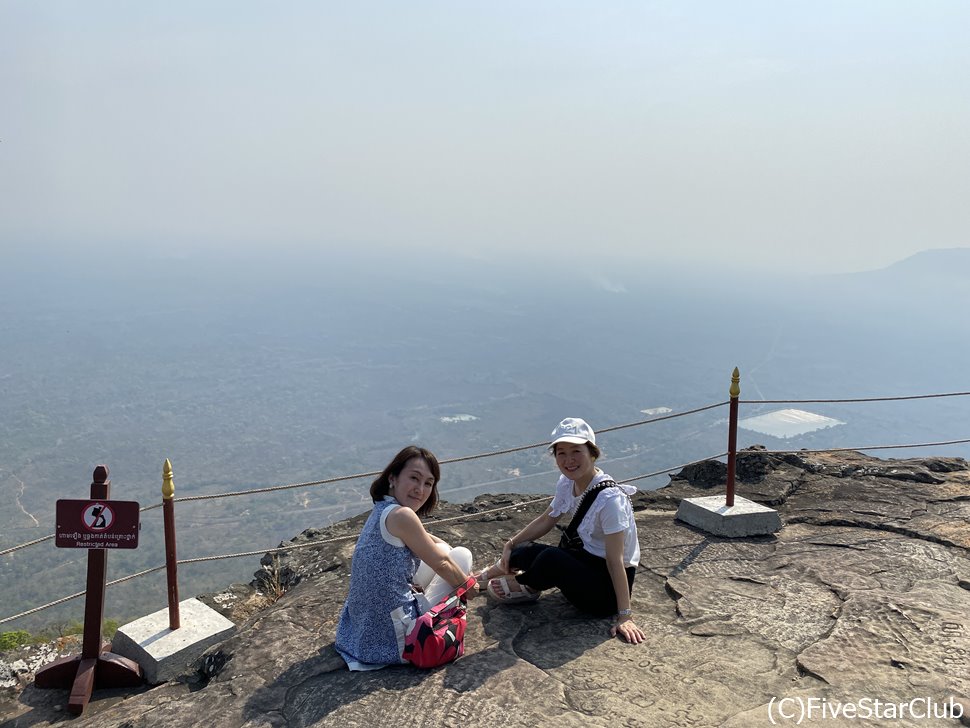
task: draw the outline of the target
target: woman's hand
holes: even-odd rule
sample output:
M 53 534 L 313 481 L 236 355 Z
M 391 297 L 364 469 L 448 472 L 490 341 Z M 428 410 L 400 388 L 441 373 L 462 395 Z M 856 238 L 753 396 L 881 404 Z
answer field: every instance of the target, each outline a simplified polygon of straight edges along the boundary
M 512 572 L 509 561 L 513 545 L 522 545 L 537 540 L 551 531 L 561 516 L 555 518 L 550 515 L 551 507 L 546 512 L 536 518 L 504 544 L 500 563 L 503 573 L 507 574 Z
M 502 573 L 507 574 L 512 572 L 509 564 L 511 553 L 513 547 L 511 539 L 504 543 L 500 562 Z
M 645 640 L 645 634 L 634 622 L 632 617 L 620 618 L 622 621 L 615 623 L 611 628 L 611 638 L 619 635 L 627 642 L 633 644 L 639 644 Z
M 419 518 L 412 509 L 404 506 L 394 509 L 387 517 L 385 523 L 388 532 L 402 540 L 407 548 L 435 573 L 455 589 L 466 582 L 467 577 L 462 570 L 425 529 Z

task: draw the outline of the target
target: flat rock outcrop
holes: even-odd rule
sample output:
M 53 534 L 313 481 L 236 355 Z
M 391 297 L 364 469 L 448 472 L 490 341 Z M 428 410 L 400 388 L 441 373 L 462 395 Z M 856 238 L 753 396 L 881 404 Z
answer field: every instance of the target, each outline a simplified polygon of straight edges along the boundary
M 354 541 L 364 517 L 303 533 L 293 541 L 335 540 L 265 561 L 254 586 L 239 585 L 204 599 L 240 624 L 237 635 L 208 650 L 199 669 L 174 682 L 139 690 L 97 691 L 87 710 L 71 725 L 122 728 L 208 724 L 222 728 L 269 726 L 494 725 L 746 727 L 794 723 L 804 709 L 802 724 L 851 725 L 857 720 L 831 717 L 851 702 L 859 717 L 868 711 L 871 724 L 901 726 L 960 725 L 962 720 L 942 715 L 943 708 L 970 709 L 970 474 L 963 459 L 880 460 L 856 453 L 776 456 L 749 449 L 738 457 L 738 494 L 779 509 L 785 527 L 772 537 L 714 538 L 673 518 L 681 498 L 712 494 L 723 488 L 723 464 L 711 462 L 681 472 L 666 488 L 633 496 L 642 550 L 633 599 L 636 618 L 649 637 L 637 647 L 609 637 L 609 621 L 585 618 L 553 591 L 528 606 L 503 606 L 479 597 L 471 601 L 465 656 L 449 666 L 425 673 L 406 665 L 368 673 L 350 673 L 332 647 L 336 622 L 345 593 Z M 472 504 L 444 504 L 428 529 L 452 543 L 468 545 L 482 563 L 497 556 L 502 542 L 549 503 L 530 495 L 481 496 Z M 46 726 L 65 718 L 66 691 L 40 691 L 30 685 L 0 705 L 5 727 Z M 285 594 L 254 612 L 255 590 Z

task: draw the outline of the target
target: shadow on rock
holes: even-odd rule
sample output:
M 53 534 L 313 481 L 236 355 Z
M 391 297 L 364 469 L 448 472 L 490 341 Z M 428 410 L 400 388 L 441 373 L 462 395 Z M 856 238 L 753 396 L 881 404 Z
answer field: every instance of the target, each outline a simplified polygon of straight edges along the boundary
M 73 718 L 66 709 L 70 698 L 70 689 L 39 689 L 32 682 L 17 696 L 17 702 L 32 709 L 0 723 L 0 728 L 25 728 L 43 723 L 56 722 Z M 143 685 L 133 688 L 95 688 L 83 713 L 84 717 L 89 717 L 120 703 L 125 700 L 150 690 L 152 686 Z
M 320 650 L 319 654 L 289 667 L 274 681 L 255 691 L 244 706 L 244 720 L 266 720 L 267 716 L 279 716 L 281 723 L 288 725 L 311 725 L 321 722 L 344 707 L 355 703 L 355 716 L 373 715 L 374 725 L 382 722 L 381 710 L 386 710 L 386 694 L 423 689 L 423 682 L 429 692 L 440 692 L 442 686 L 459 694 L 472 691 L 483 685 L 494 675 L 515 663 L 515 657 L 495 646 L 460 658 L 455 662 L 434 670 L 422 670 L 406 664 L 389 666 L 379 670 L 362 672 L 350 672 L 331 643 Z

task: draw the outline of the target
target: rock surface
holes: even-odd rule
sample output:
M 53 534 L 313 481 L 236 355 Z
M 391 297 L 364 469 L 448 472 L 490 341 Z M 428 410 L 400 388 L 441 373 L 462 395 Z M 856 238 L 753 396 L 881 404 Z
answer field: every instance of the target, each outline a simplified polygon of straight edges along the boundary
M 585 618 L 553 591 L 529 606 L 500 606 L 481 596 L 471 601 L 465 656 L 447 667 L 425 673 L 406 665 L 368 673 L 349 673 L 332 647 L 336 621 L 345 594 L 351 554 L 363 517 L 302 534 L 293 541 L 340 540 L 265 560 L 256 582 L 204 598 L 240 625 L 239 634 L 207 651 L 199 671 L 154 689 L 96 691 L 89 707 L 71 725 L 123 728 L 209 724 L 220 728 L 269 726 L 494 725 L 517 726 L 763 726 L 796 722 L 801 707 L 814 707 L 801 724 L 922 726 L 962 724 L 940 712 L 952 700 L 970 710 L 970 470 L 961 459 L 879 460 L 856 453 L 774 456 L 754 450 L 740 454 L 738 494 L 779 509 L 785 525 L 775 536 L 729 540 L 709 536 L 673 519 L 681 498 L 710 494 L 721 472 L 713 462 L 680 474 L 666 488 L 633 496 L 643 553 L 632 600 L 637 620 L 649 637 L 637 647 L 609 638 L 609 621 Z M 465 505 L 443 505 L 428 529 L 452 543 L 468 545 L 483 563 L 497 556 L 502 542 L 549 503 L 529 496 L 488 496 Z M 0 719 L 10 728 L 50 725 L 65 718 L 66 691 L 41 691 L 31 685 L 0 702 Z M 873 720 L 832 719 L 832 712 L 849 701 Z

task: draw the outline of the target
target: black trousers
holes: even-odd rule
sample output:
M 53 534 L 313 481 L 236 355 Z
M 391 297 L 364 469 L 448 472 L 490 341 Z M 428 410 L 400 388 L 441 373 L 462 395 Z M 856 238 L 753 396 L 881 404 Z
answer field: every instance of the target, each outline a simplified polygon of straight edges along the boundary
M 523 571 L 516 577 L 520 583 L 539 590 L 558 588 L 566 599 L 580 610 L 597 617 L 613 616 L 617 611 L 616 595 L 605 559 L 583 550 L 567 550 L 554 546 L 538 543 L 529 543 L 513 547 L 509 561 L 511 569 Z M 626 567 L 626 573 L 631 595 L 635 572 L 635 567 Z

